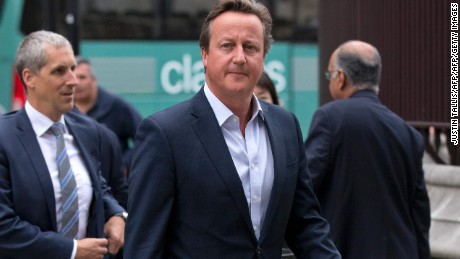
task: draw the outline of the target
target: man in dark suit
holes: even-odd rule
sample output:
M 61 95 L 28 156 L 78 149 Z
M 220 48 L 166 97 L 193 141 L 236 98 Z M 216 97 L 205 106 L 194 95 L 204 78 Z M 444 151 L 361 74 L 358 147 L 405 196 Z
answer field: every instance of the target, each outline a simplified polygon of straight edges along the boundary
M 377 96 L 382 66 L 380 56 L 376 48 L 369 44 L 361 41 L 349 41 L 338 47 L 331 56 L 326 77 L 330 81 L 329 86 L 332 97 L 336 100 L 326 104 L 318 109 L 313 118 L 305 145 L 312 185 L 323 210 L 323 215 L 330 223 L 333 240 L 344 258 L 430 258 L 428 235 L 430 224 L 430 212 L 429 201 L 425 187 L 422 160 L 424 145 L 421 135 L 398 116 L 383 105 Z
M 0 258 L 101 258 L 108 253 L 115 254 L 124 243 L 124 228 L 123 209 L 112 196 L 100 172 L 99 164 L 101 155 L 101 138 L 104 133 L 94 121 L 82 115 L 74 114 L 70 117 L 66 113 L 73 108 L 73 92 L 76 85 L 76 78 L 73 72 L 76 63 L 70 43 L 60 35 L 45 31 L 38 31 L 27 36 L 19 46 L 16 61 L 18 72 L 27 89 L 27 101 L 23 109 L 0 117 Z M 62 172 L 66 174 L 66 178 L 61 178 Z
M 328 235 L 328 223 L 321 217 L 316 198 L 311 189 L 300 127 L 294 115 L 280 107 L 256 100 L 253 90 L 263 70 L 264 59 L 271 47 L 271 17 L 266 8 L 261 4 L 251 0 L 223 0 L 216 3 L 205 20 L 200 38 L 201 54 L 205 70 L 205 85 L 193 98 L 149 117 L 142 122 L 136 135 L 135 152 L 129 178 L 130 194 L 128 201 L 129 216 L 126 227 L 125 258 L 281 258 L 284 237 L 298 258 L 341 258 Z

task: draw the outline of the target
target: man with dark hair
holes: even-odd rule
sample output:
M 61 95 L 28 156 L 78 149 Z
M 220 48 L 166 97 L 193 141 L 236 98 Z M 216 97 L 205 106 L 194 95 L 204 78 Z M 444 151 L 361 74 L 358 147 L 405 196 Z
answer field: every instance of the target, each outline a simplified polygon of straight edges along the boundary
M 338 47 L 332 54 L 326 74 L 331 94 L 335 100 L 320 107 L 313 118 L 305 145 L 312 186 L 317 196 L 323 211 L 323 216 L 329 221 L 334 242 L 344 258 L 430 258 L 428 239 L 430 223 L 430 207 L 424 180 L 422 165 L 424 146 L 422 136 L 398 116 L 383 105 L 377 96 L 382 66 L 380 55 L 375 47 L 362 41 L 349 41 Z
M 260 79 L 258 81 L 254 90 L 254 93 L 259 100 L 261 100 L 277 105 L 281 105 L 278 96 L 275 85 L 274 84 L 272 80 L 266 72 L 264 70 L 261 75 Z
M 329 225 L 320 215 L 320 209 L 311 188 L 301 132 L 298 122 L 293 114 L 278 106 L 258 101 L 253 92 L 263 70 L 264 59 L 271 46 L 271 18 L 267 9 L 261 4 L 251 0 L 223 0 L 216 3 L 205 20 L 200 39 L 201 55 L 205 70 L 205 84 L 193 98 L 146 118 L 139 127 L 136 137 L 134 157 L 129 178 L 130 194 L 128 200 L 129 216 L 126 227 L 125 258 L 281 258 L 284 237 L 298 258 L 341 258 L 328 235 Z

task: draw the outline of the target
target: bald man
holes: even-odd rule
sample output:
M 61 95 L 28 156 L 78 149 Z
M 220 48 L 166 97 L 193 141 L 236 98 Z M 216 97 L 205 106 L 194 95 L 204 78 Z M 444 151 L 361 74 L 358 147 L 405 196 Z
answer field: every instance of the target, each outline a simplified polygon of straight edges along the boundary
M 323 215 L 330 223 L 332 237 L 343 258 L 430 258 L 428 235 L 430 224 L 430 207 L 425 185 L 422 167 L 422 159 L 424 148 L 422 136 L 402 119 L 383 105 L 377 96 L 382 66 L 379 53 L 375 47 L 362 41 L 350 41 L 341 45 L 333 52 L 325 75 L 329 82 L 330 93 L 335 100 L 319 108 L 314 115 L 305 145 L 312 185 L 323 210 Z

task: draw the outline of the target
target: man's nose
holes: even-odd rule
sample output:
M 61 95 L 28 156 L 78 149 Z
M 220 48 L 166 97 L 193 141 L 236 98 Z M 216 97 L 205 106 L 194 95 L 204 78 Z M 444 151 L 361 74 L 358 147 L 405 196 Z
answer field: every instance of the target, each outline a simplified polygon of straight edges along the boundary
M 76 75 L 73 71 L 69 70 L 69 73 L 67 75 L 67 83 L 70 85 L 77 86 L 78 82 Z
M 238 46 L 235 50 L 234 62 L 238 64 L 242 64 L 246 63 L 246 57 L 243 46 Z

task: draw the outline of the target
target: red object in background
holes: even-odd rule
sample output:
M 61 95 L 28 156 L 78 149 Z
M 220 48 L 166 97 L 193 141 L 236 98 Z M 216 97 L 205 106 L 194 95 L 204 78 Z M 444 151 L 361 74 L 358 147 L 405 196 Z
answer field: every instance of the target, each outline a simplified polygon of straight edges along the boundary
M 13 90 L 12 97 L 11 110 L 17 110 L 23 107 L 25 103 L 26 99 L 26 95 L 25 91 L 24 86 L 21 81 L 20 78 L 15 69 L 13 71 Z

